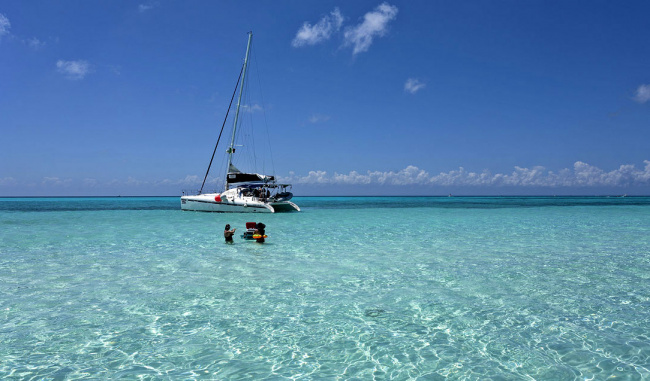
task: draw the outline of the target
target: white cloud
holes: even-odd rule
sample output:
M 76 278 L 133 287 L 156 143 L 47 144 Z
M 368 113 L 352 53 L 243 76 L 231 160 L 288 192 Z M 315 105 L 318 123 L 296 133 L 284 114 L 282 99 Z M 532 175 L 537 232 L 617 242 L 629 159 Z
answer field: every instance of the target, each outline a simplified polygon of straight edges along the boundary
M 640 103 L 644 103 L 650 100 L 650 84 L 646 84 L 644 85 L 640 85 L 637 89 L 634 99 L 638 102 Z
M 195 183 L 197 183 L 201 181 L 200 177 L 197 175 L 188 175 L 182 180 L 180 180 L 184 183 L 190 184 Z
M 406 82 L 404 86 L 404 90 L 409 93 L 414 94 L 426 86 L 426 85 L 419 80 L 414 78 L 409 78 Z
M 83 186 L 85 187 L 89 187 L 93 188 L 98 186 L 99 184 L 98 180 L 91 178 L 85 178 L 82 182 Z
M 313 114 L 313 115 L 309 117 L 309 122 L 313 124 L 315 124 L 325 122 L 329 120 L 331 116 L 319 114 Z
M 12 177 L 3 177 L 5 178 L 0 178 L 0 186 L 15 185 L 17 184 L 17 181 Z
M 82 186 L 90 188 L 96 188 L 122 186 L 138 187 L 153 186 L 163 186 L 167 185 L 180 186 L 195 186 L 202 183 L 204 177 L 196 175 L 188 175 L 183 178 L 178 179 L 146 180 L 139 179 L 131 176 L 124 179 L 113 179 L 109 181 L 102 181 L 92 178 L 84 178 L 81 182 Z M 67 179 L 63 180 L 57 177 L 44 177 L 41 184 L 59 185 L 71 183 L 73 179 Z M 16 182 L 12 177 L 0 178 L 0 185 L 15 184 Z M 221 183 L 220 179 L 210 178 L 205 184 L 212 184 Z
M 42 185 L 49 186 L 67 186 L 71 184 L 72 184 L 72 179 L 61 179 L 58 177 L 44 177 L 41 182 Z
M 440 174 L 431 178 L 431 184 L 436 185 L 473 186 L 507 186 L 530 187 L 594 187 L 599 186 L 620 187 L 650 183 L 650 161 L 646 160 L 644 170 L 637 170 L 634 165 L 621 165 L 618 169 L 608 172 L 580 161 L 574 163 L 573 170 L 563 169 L 558 172 L 548 171 L 543 166 L 538 166 L 531 168 L 524 168 L 516 166 L 514 171 L 510 174 L 492 174 L 488 171 L 477 173 L 465 171 L 462 167 L 458 170 Z
M 373 11 L 366 13 L 362 23 L 354 27 L 347 28 L 344 34 L 344 46 L 353 46 L 353 54 L 355 54 L 367 51 L 372 43 L 374 38 L 384 36 L 388 29 L 388 23 L 397 17 L 398 8 L 387 3 L 382 3 Z
M 7 35 L 10 33 L 9 30 L 11 26 L 11 25 L 7 17 L 0 13 L 0 39 L 3 35 Z
M 326 171 L 310 171 L 306 177 L 298 177 L 296 181 L 300 183 L 311 184 L 325 184 L 333 182 L 328 178 Z
M 194 186 L 198 187 L 203 181 L 203 177 L 199 177 L 198 175 L 188 175 L 184 178 L 175 180 L 169 179 L 165 179 L 160 181 L 154 182 L 156 186 L 166 185 L 185 186 Z M 214 185 L 223 183 L 221 179 L 212 177 L 206 181 L 206 185 Z
M 148 185 L 148 183 L 147 181 L 143 181 L 130 176 L 129 176 L 125 182 L 124 181 L 124 185 L 131 186 L 137 186 Z
M 24 38 L 17 36 L 11 34 L 10 30 L 11 24 L 8 18 L 0 12 L 0 40 L 4 36 L 8 36 L 8 38 L 12 38 L 27 45 L 33 49 L 37 50 L 43 47 L 46 43 L 34 37 L 29 39 Z
M 263 111 L 263 107 L 258 104 L 254 104 L 252 105 L 242 105 L 241 107 L 243 111 L 251 113 L 262 111 Z
M 43 47 L 46 43 L 34 37 L 30 39 L 24 40 L 24 44 L 25 43 L 32 48 L 36 50 L 37 50 Z
M 329 176 L 326 171 L 310 171 L 308 175 L 304 177 L 296 176 L 292 174 L 290 178 L 282 179 L 282 181 L 291 181 L 303 184 L 335 184 L 358 185 L 379 184 L 384 185 L 400 185 L 419 184 L 423 185 L 428 183 L 430 178 L 427 172 L 414 166 L 410 166 L 397 172 L 391 171 L 386 172 L 378 171 L 367 171 L 365 175 L 352 170 L 349 174 L 340 174 L 335 172 L 332 176 Z
M 114 75 L 119 76 L 121 75 L 121 71 L 122 69 L 121 65 L 110 65 L 108 66 L 110 70 Z
M 57 71 L 65 75 L 69 79 L 75 80 L 82 79 L 90 72 L 90 64 L 86 61 L 82 60 L 72 61 L 68 61 L 60 60 L 56 62 Z
M 198 184 L 202 182 L 202 179 L 197 175 L 187 175 L 184 179 L 178 180 L 173 184 L 178 184 L 191 185 Z
M 292 43 L 292 47 L 300 47 L 308 45 L 314 45 L 330 38 L 332 33 L 336 32 L 340 29 L 343 22 L 343 17 L 337 7 L 330 14 L 322 17 L 319 22 L 312 26 L 309 22 L 305 22 L 297 33 Z
M 139 4 L 138 9 L 139 12 L 142 13 L 146 12 L 158 6 L 158 3 L 156 2 L 150 2 L 147 4 Z
M 645 161 L 646 167 L 646 171 L 639 171 L 632 165 L 622 165 L 616 170 L 610 172 L 606 172 L 598 168 L 582 162 L 575 162 L 574 169 L 576 176 L 577 185 L 588 186 L 598 185 L 621 186 L 631 185 L 637 182 L 646 182 L 650 176 L 650 161 Z
M 329 176 L 326 171 L 310 171 L 307 176 L 297 176 L 292 173 L 281 181 L 292 182 L 300 184 L 381 185 L 413 185 L 497 187 L 502 186 L 527 187 L 622 187 L 634 185 L 645 185 L 650 184 L 650 160 L 644 160 L 644 169 L 638 169 L 633 165 L 622 165 L 617 169 L 607 172 L 601 169 L 579 161 L 574 164 L 573 169 L 563 169 L 558 172 L 549 171 L 540 165 L 532 168 L 524 168 L 516 166 L 512 173 L 494 174 L 487 170 L 480 172 L 470 172 L 461 167 L 457 170 L 431 175 L 415 166 L 408 166 L 404 169 L 397 171 L 368 171 L 364 174 L 353 170 L 347 174 L 335 173 Z

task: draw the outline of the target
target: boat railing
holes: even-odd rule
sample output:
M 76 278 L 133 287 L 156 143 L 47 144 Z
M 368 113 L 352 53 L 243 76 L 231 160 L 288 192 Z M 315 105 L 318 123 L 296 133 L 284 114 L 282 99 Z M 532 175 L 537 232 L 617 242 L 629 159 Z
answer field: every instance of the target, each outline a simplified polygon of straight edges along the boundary
M 189 190 L 185 189 L 181 191 L 183 196 L 190 195 L 196 195 L 210 193 L 220 193 L 222 192 L 215 189 L 216 190 L 204 190 L 202 193 L 200 190 L 196 189 L 191 189 Z

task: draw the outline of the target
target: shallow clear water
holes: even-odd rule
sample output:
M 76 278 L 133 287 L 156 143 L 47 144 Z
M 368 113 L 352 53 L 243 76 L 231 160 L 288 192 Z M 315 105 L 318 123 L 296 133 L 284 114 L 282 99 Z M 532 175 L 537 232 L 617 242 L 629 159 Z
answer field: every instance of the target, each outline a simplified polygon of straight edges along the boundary
M 180 211 L 179 198 L 106 198 L 0 199 L 0 378 L 31 379 L 125 378 L 160 379 L 506 379 L 572 380 L 619 378 L 633 380 L 650 379 L 650 198 L 477 198 L 376 197 L 370 198 L 296 198 L 302 213 L 266 215 L 217 214 Z M 245 242 L 238 238 L 247 220 L 266 223 L 267 243 Z M 226 222 L 239 229 L 234 246 L 223 243 L 222 233 Z

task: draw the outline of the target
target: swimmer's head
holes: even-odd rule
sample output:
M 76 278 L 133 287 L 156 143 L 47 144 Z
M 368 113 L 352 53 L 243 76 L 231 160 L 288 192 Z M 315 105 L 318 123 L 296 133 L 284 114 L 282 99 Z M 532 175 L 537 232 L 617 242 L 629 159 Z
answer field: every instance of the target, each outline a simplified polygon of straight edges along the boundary
M 230 225 L 228 223 L 225 227 L 225 230 L 229 230 L 230 229 Z

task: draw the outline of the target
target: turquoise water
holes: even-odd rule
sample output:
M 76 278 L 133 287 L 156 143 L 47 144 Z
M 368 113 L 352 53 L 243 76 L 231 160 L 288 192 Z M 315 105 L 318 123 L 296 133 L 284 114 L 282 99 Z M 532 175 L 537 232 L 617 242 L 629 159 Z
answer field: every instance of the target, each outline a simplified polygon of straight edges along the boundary
M 557 380 L 650 379 L 650 198 L 457 198 L 380 197 L 374 198 L 295 198 L 303 213 L 267 215 L 216 214 L 179 211 L 179 198 L 106 198 L 0 199 L 0 378 L 7 379 L 288 379 Z M 267 243 L 244 242 L 238 237 L 247 220 L 266 223 Z M 226 222 L 238 228 L 235 245 L 224 244 L 222 234 Z

